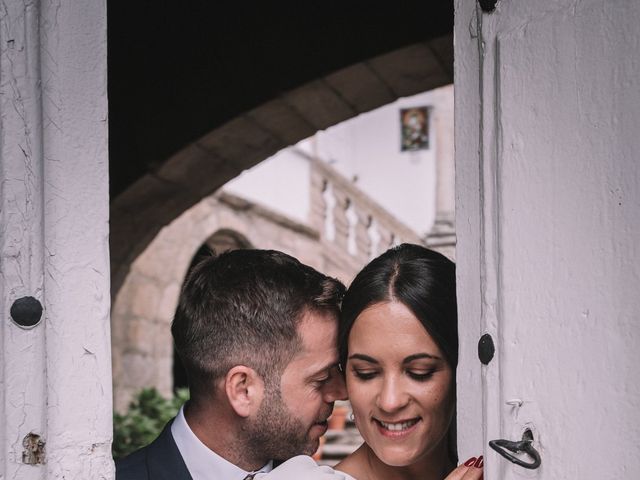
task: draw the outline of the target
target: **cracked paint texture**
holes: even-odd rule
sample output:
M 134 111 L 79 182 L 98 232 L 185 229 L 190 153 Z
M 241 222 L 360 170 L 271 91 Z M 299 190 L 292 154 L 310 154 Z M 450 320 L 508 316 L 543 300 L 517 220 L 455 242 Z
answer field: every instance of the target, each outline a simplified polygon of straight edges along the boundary
M 108 190 L 106 56 L 106 2 L 86 0 L 47 1 L 1 0 L 0 5 L 0 305 L 2 309 L 0 329 L 0 415 L 0 479 L 113 479 L 111 452 L 111 373 L 109 321 Z M 44 322 L 27 331 L 9 321 L 8 314 L 12 301 L 26 295 L 34 296 L 44 305 Z M 45 444 L 43 461 L 32 465 L 23 464 L 24 440 L 32 432 Z

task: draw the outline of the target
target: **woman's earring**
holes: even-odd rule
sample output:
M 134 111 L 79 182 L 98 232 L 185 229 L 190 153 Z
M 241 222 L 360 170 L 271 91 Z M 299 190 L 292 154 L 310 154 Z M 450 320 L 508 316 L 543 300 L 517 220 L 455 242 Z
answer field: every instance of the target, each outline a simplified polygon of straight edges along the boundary
M 353 423 L 355 423 L 355 417 L 353 412 L 352 411 L 349 415 L 349 420 Z

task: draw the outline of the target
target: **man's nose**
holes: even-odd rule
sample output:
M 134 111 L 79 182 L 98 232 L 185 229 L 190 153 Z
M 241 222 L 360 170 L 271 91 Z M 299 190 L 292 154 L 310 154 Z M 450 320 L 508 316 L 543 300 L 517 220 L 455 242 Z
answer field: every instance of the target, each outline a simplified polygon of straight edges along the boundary
M 331 379 L 325 386 L 324 399 L 326 403 L 332 403 L 338 400 L 347 400 L 347 392 L 346 387 L 343 376 L 339 373 L 333 374 Z

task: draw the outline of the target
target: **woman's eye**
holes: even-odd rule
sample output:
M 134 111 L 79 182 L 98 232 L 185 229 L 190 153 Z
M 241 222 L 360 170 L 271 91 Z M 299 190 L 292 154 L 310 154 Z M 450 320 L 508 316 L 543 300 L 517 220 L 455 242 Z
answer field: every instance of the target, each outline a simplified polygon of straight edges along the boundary
M 408 370 L 410 371 L 407 371 L 408 376 L 413 379 L 419 381 L 425 381 L 432 377 L 432 376 L 434 372 L 433 370 L 423 371 L 414 371 Z
M 361 380 L 368 380 L 373 379 L 376 375 L 377 372 L 373 371 L 361 370 L 355 370 L 353 371 L 355 375 L 355 376 Z

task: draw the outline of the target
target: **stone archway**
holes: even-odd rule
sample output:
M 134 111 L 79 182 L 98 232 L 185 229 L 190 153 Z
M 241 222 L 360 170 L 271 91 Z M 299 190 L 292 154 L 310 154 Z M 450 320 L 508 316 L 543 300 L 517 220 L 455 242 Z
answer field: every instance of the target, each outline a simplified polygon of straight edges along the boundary
M 318 79 L 281 95 L 237 117 L 186 146 L 153 171 L 146 174 L 113 200 L 111 206 L 111 240 L 112 296 L 116 297 L 134 261 L 165 225 L 244 170 L 267 158 L 279 150 L 327 127 L 405 96 L 435 88 L 452 82 L 453 42 L 451 34 L 413 45 L 356 64 Z
M 232 250 L 252 248 L 254 246 L 244 236 L 231 229 L 222 228 L 209 237 L 204 243 L 212 250 L 218 253 L 221 253 L 225 251 Z

